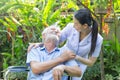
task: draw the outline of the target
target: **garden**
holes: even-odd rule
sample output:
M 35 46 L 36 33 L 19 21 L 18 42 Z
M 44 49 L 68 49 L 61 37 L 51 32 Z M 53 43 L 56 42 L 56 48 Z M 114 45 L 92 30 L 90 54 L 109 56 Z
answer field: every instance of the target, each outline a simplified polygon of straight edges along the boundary
M 73 22 L 73 15 L 76 10 L 83 8 L 85 8 L 89 9 L 92 14 L 92 16 L 96 19 L 99 24 L 99 32 L 103 37 L 104 39 L 100 56 L 94 65 L 94 66 L 88 68 L 84 75 L 83 76 L 83 80 L 120 80 L 120 35 L 119 37 L 120 31 L 120 0 L 1 0 L 0 3 L 0 79 L 3 79 L 4 75 L 4 73 L 9 66 L 26 66 L 26 60 L 27 50 L 30 43 L 42 42 L 42 38 L 41 33 L 43 30 L 45 28 L 56 23 L 57 22 L 60 27 L 60 29 L 63 29 L 69 22 Z M 26 75 L 23 74 L 25 73 L 11 73 L 12 79 L 9 80 L 26 80 Z

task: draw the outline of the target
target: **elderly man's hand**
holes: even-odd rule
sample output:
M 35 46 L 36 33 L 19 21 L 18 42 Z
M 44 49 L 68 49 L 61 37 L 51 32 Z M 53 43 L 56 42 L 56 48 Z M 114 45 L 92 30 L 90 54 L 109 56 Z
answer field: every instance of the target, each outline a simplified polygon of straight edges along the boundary
M 63 61 L 67 61 L 75 58 L 76 56 L 77 55 L 73 52 L 69 50 L 65 50 L 60 56 L 60 57 Z
M 64 73 L 65 67 L 64 65 L 60 65 L 53 68 L 53 76 L 54 80 L 62 80 L 62 77 Z

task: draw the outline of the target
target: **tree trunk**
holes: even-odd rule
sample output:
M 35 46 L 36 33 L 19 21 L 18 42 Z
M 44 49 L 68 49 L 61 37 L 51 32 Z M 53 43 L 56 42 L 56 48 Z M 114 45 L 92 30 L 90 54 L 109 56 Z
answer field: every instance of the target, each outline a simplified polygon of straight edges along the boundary
M 104 65 L 103 52 L 103 47 L 102 45 L 100 56 L 100 63 L 101 75 L 101 80 L 105 80 Z M 100 14 L 100 33 L 102 36 L 102 18 L 103 16 L 102 15 L 104 14 Z

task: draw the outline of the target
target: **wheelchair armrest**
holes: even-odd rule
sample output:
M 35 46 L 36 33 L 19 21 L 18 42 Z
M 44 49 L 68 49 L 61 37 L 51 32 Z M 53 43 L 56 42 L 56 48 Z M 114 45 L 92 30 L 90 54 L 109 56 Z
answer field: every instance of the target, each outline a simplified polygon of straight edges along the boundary
M 8 77 L 9 72 L 28 72 L 29 71 L 28 67 L 24 66 L 11 66 L 7 68 L 7 70 L 4 75 L 4 80 L 8 80 L 7 75 Z
M 28 67 L 24 66 L 11 66 L 6 69 L 10 71 L 8 72 L 21 72 L 24 71 L 22 72 L 29 71 Z

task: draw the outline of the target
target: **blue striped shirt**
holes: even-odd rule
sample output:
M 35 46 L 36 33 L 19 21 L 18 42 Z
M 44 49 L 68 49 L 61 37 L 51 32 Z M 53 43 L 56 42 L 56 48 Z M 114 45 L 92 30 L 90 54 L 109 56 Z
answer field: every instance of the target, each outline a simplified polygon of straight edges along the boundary
M 48 53 L 45 47 L 37 47 L 39 48 L 34 48 L 29 52 L 31 53 L 28 53 L 27 57 L 27 61 L 26 62 L 28 66 L 30 66 L 30 62 L 33 61 L 43 62 L 51 60 L 56 58 L 57 57 L 58 57 L 62 54 L 64 50 L 66 50 L 65 46 L 64 48 L 54 48 L 54 50 L 50 53 Z M 41 73 L 37 75 L 32 72 L 32 70 L 30 70 L 28 80 L 53 80 L 52 69 L 49 70 L 43 73 Z M 77 64 L 75 60 L 72 60 L 68 61 L 64 63 L 59 64 L 59 65 L 63 64 L 69 66 L 77 66 Z M 63 80 L 67 80 L 67 76 L 63 76 L 62 79 Z

